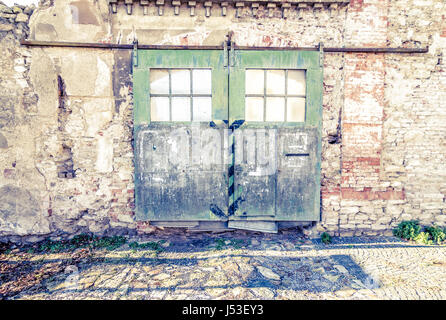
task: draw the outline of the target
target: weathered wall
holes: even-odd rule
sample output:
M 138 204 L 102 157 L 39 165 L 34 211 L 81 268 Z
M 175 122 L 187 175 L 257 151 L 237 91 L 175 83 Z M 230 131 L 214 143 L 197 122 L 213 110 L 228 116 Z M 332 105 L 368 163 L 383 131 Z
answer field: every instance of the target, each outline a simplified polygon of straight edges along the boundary
M 445 145 L 446 78 L 442 58 L 446 48 L 445 27 L 444 21 L 446 9 L 444 1 L 404 1 L 371 0 L 367 1 L 351 1 L 347 16 L 345 33 L 346 46 L 383 46 L 400 47 L 429 46 L 428 54 L 344 54 L 344 96 L 342 118 L 341 185 L 328 188 L 322 196 L 325 210 L 339 203 L 341 209 L 336 213 L 323 215 L 325 222 L 323 226 L 334 233 L 343 235 L 390 233 L 389 229 L 402 220 L 418 219 L 424 224 L 444 225 L 446 220 L 445 209 L 446 166 L 444 161 Z
M 19 46 L 18 39 L 26 35 L 28 31 L 28 15 L 32 13 L 32 8 L 15 7 L 9 8 L 0 3 L 0 164 L 0 235 L 12 235 L 45 234 L 51 232 L 45 201 L 45 177 L 39 170 L 36 165 L 39 160 L 37 154 L 36 141 L 41 134 L 44 123 L 43 119 L 45 111 L 38 108 L 39 97 L 35 94 L 35 89 L 30 79 L 30 68 L 32 56 L 32 50 Z
M 220 45 L 227 33 L 233 31 L 233 40 L 240 45 L 273 46 L 313 46 L 321 42 L 328 46 L 430 46 L 428 54 L 380 54 L 326 53 L 324 58 L 323 137 L 322 166 L 322 221 L 316 229 L 344 235 L 386 233 L 401 220 L 420 219 L 425 223 L 445 224 L 446 165 L 442 156 L 446 150 L 444 134 L 446 130 L 446 82 L 442 57 L 446 47 L 445 5 L 443 0 L 352 0 L 348 6 L 317 9 L 309 8 L 299 11 L 292 7 L 285 20 L 279 7 L 272 11 L 272 18 L 262 5 L 253 18 L 251 7 L 244 7 L 237 18 L 234 8 L 228 7 L 226 16 L 220 15 L 221 7 L 214 4 L 211 17 L 206 17 L 204 8 L 199 4 L 193 17 L 185 4 L 180 9 L 180 15 L 175 15 L 173 7 L 165 6 L 163 16 L 158 16 L 158 8 L 151 2 L 144 16 L 142 6 L 134 5 L 132 15 L 128 15 L 123 3 L 119 3 L 117 13 L 111 14 L 106 0 L 57 0 L 54 5 L 46 1 L 33 13 L 27 26 L 28 9 L 19 13 L 0 5 L 1 72 L 0 77 L 0 234 L 19 241 L 26 234 L 29 240 L 37 240 L 48 234 L 55 236 L 86 231 L 98 233 L 152 231 L 148 223 L 134 223 L 133 214 L 132 86 L 130 52 L 117 50 L 52 48 L 25 48 L 17 40 L 25 35 L 31 39 L 65 41 L 131 43 L 135 36 L 143 44 Z

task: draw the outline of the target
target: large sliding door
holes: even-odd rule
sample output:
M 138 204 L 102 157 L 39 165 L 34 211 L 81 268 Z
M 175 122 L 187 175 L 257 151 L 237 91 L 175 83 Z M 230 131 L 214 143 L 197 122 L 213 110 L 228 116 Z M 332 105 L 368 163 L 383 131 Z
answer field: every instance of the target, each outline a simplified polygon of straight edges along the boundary
M 230 69 L 229 104 L 230 123 L 241 118 L 243 123 L 234 133 L 235 141 L 234 192 L 234 201 L 238 204 L 233 219 L 284 221 L 312 221 L 319 220 L 320 202 L 320 179 L 322 80 L 322 70 L 319 64 L 319 53 L 312 51 L 235 51 L 234 62 Z
M 225 138 L 224 126 L 209 126 L 210 121 L 228 119 L 228 109 L 227 70 L 224 66 L 224 51 L 146 50 L 138 50 L 138 65 L 134 70 L 135 130 L 135 177 L 136 217 L 140 220 L 160 221 L 203 220 L 224 220 L 228 202 L 227 189 L 227 167 L 224 160 L 225 156 L 223 149 Z
M 136 211 L 138 220 L 163 221 L 229 221 L 229 227 L 261 229 L 259 223 L 274 223 L 278 221 L 319 221 L 320 191 L 322 85 L 322 69 L 319 64 L 319 53 L 315 51 L 183 50 L 138 50 L 138 66 L 134 68 L 135 170 Z

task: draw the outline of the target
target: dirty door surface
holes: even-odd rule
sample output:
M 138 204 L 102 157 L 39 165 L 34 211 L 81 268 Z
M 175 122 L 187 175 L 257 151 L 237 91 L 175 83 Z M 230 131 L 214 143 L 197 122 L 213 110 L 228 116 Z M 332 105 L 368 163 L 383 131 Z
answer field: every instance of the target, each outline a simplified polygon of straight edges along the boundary
M 318 52 L 304 51 L 251 51 L 233 50 L 229 52 L 206 50 L 139 50 L 138 55 L 138 66 L 134 68 L 135 176 L 136 218 L 145 221 L 230 221 L 229 227 L 250 228 L 249 223 L 258 224 L 262 221 L 319 221 L 320 203 L 321 123 L 322 101 L 322 70 Z
M 319 53 L 308 51 L 236 51 L 230 70 L 230 79 L 229 122 L 239 121 L 242 125 L 234 131 L 235 143 L 234 188 L 233 201 L 236 207 L 232 220 L 317 221 L 320 215 L 320 176 L 322 89 L 322 69 L 319 63 Z
M 227 71 L 224 67 L 224 51 L 178 50 L 138 50 L 138 66 L 134 68 L 134 107 L 135 184 L 136 216 L 137 220 L 166 221 L 214 220 L 226 220 L 228 199 L 227 192 L 227 168 L 224 151 L 225 136 L 224 127 L 211 124 L 228 118 L 228 90 Z

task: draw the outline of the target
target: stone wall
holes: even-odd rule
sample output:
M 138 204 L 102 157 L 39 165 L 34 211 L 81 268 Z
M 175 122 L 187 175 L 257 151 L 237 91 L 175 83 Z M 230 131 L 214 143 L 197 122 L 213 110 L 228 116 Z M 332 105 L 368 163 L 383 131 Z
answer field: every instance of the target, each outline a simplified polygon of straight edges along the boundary
M 16 6 L 10 9 L 0 2 L 0 235 L 18 235 L 16 236 L 47 234 L 51 232 L 50 225 L 44 202 L 45 177 L 36 166 L 38 159 L 36 148 L 36 139 L 40 136 L 41 128 L 44 122 L 41 116 L 42 111 L 38 109 L 39 98 L 30 79 L 30 68 L 32 61 L 32 50 L 20 46 L 18 40 L 28 34 L 28 21 L 33 9 Z
M 225 17 L 220 13 L 221 7 L 214 3 L 211 16 L 206 18 L 206 8 L 198 3 L 193 17 L 184 3 L 176 16 L 174 7 L 166 4 L 161 17 L 158 8 L 152 1 L 147 8 L 134 4 L 130 16 L 123 2 L 118 2 L 116 14 L 111 12 L 107 0 L 41 1 L 38 9 L 0 6 L 0 235 L 16 241 L 36 241 L 48 235 L 55 237 L 89 231 L 97 234 L 150 232 L 154 229 L 147 223 L 135 223 L 133 217 L 134 201 L 132 133 L 132 84 L 130 51 L 98 49 L 25 47 L 19 45 L 18 39 L 25 36 L 34 40 L 131 43 L 135 37 L 144 44 L 219 45 L 230 31 L 237 45 L 274 46 L 314 46 L 321 42 L 328 46 L 430 47 L 428 54 L 325 53 L 324 59 L 323 136 L 322 165 L 322 219 L 315 230 L 340 235 L 388 233 L 400 220 L 418 219 L 427 224 L 445 224 L 446 164 L 442 156 L 446 150 L 445 136 L 446 126 L 446 83 L 443 58 L 446 46 L 445 5 L 443 0 L 351 0 L 350 4 L 320 8 L 291 6 L 284 20 L 282 7 L 268 9 L 261 4 L 253 16 L 252 6 L 237 9 L 229 5 Z
M 446 48 L 446 40 L 444 36 L 446 4 L 441 1 L 404 1 L 371 0 L 367 1 L 351 1 L 346 22 L 346 44 L 351 46 L 404 47 L 430 46 L 428 54 L 344 54 L 344 98 L 342 114 L 342 156 L 340 188 L 332 187 L 322 194 L 324 206 L 326 210 L 339 203 L 341 209 L 337 213 L 322 215 L 326 220 L 318 230 L 328 229 L 334 234 L 350 235 L 390 233 L 390 229 L 403 220 L 416 219 L 427 225 L 433 224 L 444 225 L 446 218 L 445 207 L 446 165 L 443 159 L 445 143 L 446 77 L 442 58 Z

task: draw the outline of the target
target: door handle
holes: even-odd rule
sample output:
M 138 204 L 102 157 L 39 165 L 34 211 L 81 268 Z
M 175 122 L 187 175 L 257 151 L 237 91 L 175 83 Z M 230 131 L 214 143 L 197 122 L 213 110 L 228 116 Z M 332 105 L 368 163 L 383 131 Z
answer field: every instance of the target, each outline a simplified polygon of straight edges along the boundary
M 290 157 L 305 156 L 309 156 L 309 153 L 286 153 L 285 155 L 286 157 Z

